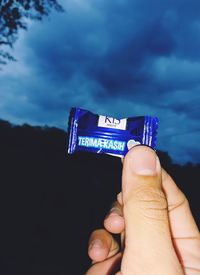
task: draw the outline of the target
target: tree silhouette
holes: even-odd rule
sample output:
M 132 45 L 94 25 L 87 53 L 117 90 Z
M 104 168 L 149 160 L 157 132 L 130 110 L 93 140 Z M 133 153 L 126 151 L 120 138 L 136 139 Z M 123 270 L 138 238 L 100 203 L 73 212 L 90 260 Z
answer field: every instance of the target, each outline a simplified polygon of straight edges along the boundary
M 42 20 L 43 16 L 48 16 L 53 9 L 59 12 L 63 12 L 64 11 L 63 7 L 59 4 L 57 0 L 0 0 L 0 64 L 5 65 L 10 60 L 15 61 L 16 59 L 8 52 L 8 48 L 12 48 L 15 42 L 18 37 L 18 33 L 20 29 L 27 30 L 28 25 L 27 23 L 27 19 L 36 20 Z

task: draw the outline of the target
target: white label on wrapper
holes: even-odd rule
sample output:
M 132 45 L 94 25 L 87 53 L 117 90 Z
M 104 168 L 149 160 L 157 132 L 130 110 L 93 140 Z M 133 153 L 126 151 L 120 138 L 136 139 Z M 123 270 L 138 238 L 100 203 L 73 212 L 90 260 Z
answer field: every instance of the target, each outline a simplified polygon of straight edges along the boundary
M 126 130 L 127 119 L 126 118 L 122 119 L 118 119 L 111 117 L 99 115 L 98 126 L 101 127 L 111 128 L 115 129 Z

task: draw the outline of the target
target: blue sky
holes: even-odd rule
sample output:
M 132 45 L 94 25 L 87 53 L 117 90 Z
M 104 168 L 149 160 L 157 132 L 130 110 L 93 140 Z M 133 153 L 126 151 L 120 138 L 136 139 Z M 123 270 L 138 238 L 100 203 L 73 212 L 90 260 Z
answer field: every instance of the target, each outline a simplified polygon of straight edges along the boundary
M 22 124 L 57 126 L 66 130 L 69 110 L 73 106 L 78 106 L 100 114 L 104 114 L 121 118 L 130 116 L 145 115 L 155 115 L 159 117 L 160 121 L 158 140 L 158 149 L 168 151 L 174 162 L 182 163 L 189 162 L 200 162 L 200 122 L 200 19 L 199 15 L 200 7 L 200 1 L 190 0 L 179 0 L 175 1 L 155 0 L 112 0 L 108 1 L 92 0 L 64 0 L 59 2 L 65 7 L 66 13 L 58 13 L 54 12 L 42 22 L 30 22 L 28 32 L 21 32 L 12 52 L 19 62 L 7 64 L 0 73 L 0 118 L 8 120 L 13 123 Z

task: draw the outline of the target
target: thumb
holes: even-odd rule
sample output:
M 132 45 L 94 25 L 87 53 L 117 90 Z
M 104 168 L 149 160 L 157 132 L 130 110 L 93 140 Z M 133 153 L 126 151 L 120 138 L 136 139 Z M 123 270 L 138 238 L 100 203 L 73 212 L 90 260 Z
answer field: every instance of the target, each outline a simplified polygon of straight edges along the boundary
M 122 177 L 122 191 L 123 207 L 125 223 L 125 248 L 121 268 L 122 275 L 135 274 L 146 274 L 150 275 L 163 274 L 178 275 L 183 273 L 174 249 L 173 244 L 171 239 L 169 222 L 168 218 L 167 203 L 165 195 L 162 190 L 161 173 L 161 168 L 159 160 L 155 153 L 151 148 L 144 146 L 135 146 L 127 154 L 124 161 Z

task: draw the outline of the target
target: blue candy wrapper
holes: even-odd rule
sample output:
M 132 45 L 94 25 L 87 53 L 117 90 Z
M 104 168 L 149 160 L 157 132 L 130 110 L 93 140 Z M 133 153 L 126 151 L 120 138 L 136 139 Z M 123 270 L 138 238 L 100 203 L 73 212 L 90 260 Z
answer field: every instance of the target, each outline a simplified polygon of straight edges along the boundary
M 104 153 L 116 156 L 121 157 L 125 156 L 129 149 L 133 146 L 139 144 L 146 145 L 152 147 L 154 150 L 156 146 L 156 139 L 158 124 L 158 118 L 149 116 L 142 116 L 119 119 L 108 116 L 98 115 L 93 113 L 89 111 L 78 108 L 72 108 L 71 111 L 69 121 L 69 132 L 68 153 L 72 154 L 76 152 L 81 151 L 97 153 Z

